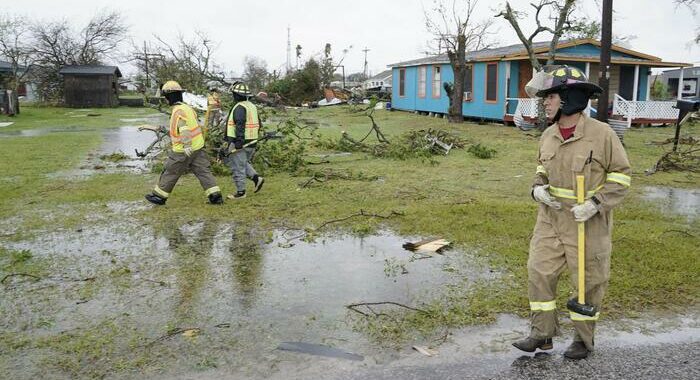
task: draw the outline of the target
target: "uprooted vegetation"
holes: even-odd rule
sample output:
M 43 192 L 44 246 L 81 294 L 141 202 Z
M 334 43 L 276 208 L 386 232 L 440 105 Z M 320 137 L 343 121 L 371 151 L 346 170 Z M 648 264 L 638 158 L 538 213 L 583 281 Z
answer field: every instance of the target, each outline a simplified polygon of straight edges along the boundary
M 674 146 L 675 139 L 671 138 L 661 141 L 651 143 L 655 145 L 663 146 L 666 151 L 652 168 L 648 169 L 646 174 L 652 174 L 658 171 L 684 171 L 700 173 L 700 140 L 690 136 L 679 138 L 676 148 L 669 148 Z

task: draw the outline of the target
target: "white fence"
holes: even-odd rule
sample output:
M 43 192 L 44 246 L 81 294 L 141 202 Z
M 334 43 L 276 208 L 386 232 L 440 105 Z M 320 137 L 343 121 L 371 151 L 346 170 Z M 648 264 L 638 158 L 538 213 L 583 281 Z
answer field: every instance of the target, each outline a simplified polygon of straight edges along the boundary
M 509 102 L 513 101 L 517 101 L 517 105 L 513 115 L 521 115 L 525 117 L 530 117 L 537 118 L 537 107 L 538 99 L 534 98 L 507 98 L 506 100 Z
M 678 109 L 674 108 L 676 101 L 630 101 L 626 100 L 617 94 L 615 94 L 613 105 L 613 115 L 626 117 L 629 127 L 634 119 L 669 120 L 677 119 L 679 113 Z

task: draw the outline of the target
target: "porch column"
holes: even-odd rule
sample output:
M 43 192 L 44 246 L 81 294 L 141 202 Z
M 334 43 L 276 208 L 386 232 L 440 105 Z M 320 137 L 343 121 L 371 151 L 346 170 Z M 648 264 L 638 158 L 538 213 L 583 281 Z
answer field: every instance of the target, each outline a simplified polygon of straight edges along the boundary
M 650 99 L 651 83 L 651 67 L 647 68 L 646 67 L 647 77 L 646 96 L 644 100 L 647 101 L 651 100 Z
M 589 81 L 591 81 L 590 74 L 590 62 L 586 62 L 585 65 L 585 74 Z M 591 105 L 591 101 L 589 98 L 586 111 L 586 113 L 589 117 L 590 115 Z
M 680 67 L 680 73 L 679 77 L 678 86 L 677 99 L 681 99 L 682 97 L 683 80 L 684 76 L 684 72 L 683 67 Z
M 638 94 L 639 74 L 639 65 L 635 65 L 634 77 L 633 88 L 633 95 L 632 100 L 637 102 L 638 98 Z
M 510 74 L 511 68 L 511 61 L 505 61 L 505 79 L 504 88 L 505 86 L 504 95 L 504 114 L 503 112 L 504 118 L 508 113 L 508 103 L 511 73 Z

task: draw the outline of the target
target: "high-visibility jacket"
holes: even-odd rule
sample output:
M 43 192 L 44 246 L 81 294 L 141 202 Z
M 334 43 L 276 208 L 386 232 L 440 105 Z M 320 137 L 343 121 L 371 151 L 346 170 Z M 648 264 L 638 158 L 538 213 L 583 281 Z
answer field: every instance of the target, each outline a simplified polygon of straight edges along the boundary
M 539 146 L 539 165 L 536 171 L 535 185 L 549 184 L 550 194 L 567 204 L 576 204 L 576 175 L 584 174 L 585 180 L 586 198 L 595 198 L 601 212 L 607 212 L 620 203 L 628 191 L 631 183 L 631 169 L 625 150 L 614 132 L 608 125 L 582 114 L 571 139 L 563 140 L 556 123 L 549 127 L 542 135 Z
M 172 150 L 175 152 L 184 152 L 186 147 L 190 147 L 194 151 L 201 149 L 204 145 L 205 140 L 201 128 L 198 124 L 196 112 L 188 105 L 180 103 L 173 107 L 170 120 L 170 136 L 172 144 Z
M 216 109 L 220 109 L 221 107 L 221 103 L 220 99 L 218 95 L 212 93 L 207 96 L 207 102 L 209 111 L 210 110 Z
M 246 118 L 244 128 L 244 139 L 247 141 L 257 140 L 259 136 L 260 121 L 257 108 L 251 101 L 241 101 L 235 105 L 229 114 L 227 122 L 227 137 L 234 139 L 237 137 L 236 130 L 236 124 L 234 118 L 235 111 L 237 107 L 244 107 L 246 111 Z

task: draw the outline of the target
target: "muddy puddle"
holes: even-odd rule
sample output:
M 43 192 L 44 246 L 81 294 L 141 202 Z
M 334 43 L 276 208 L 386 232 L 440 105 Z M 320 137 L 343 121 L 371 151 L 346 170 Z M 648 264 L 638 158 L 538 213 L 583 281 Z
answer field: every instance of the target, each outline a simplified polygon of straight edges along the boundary
M 149 160 L 139 157 L 136 152 L 144 152 L 155 139 L 156 135 L 149 131 L 139 131 L 137 126 L 123 126 L 123 127 L 104 129 L 102 133 L 103 142 L 99 148 L 87 154 L 86 158 L 81 162 L 78 168 L 70 169 L 50 174 L 50 178 L 66 178 L 79 179 L 86 178 L 98 173 L 117 173 L 122 172 L 141 173 L 150 171 Z
M 417 308 L 442 293 L 449 286 L 468 286 L 471 282 L 496 276 L 475 255 L 456 249 L 439 254 L 415 255 L 403 249 L 401 245 L 409 239 L 386 232 L 361 238 L 352 236 L 326 236 L 309 243 L 296 238 L 291 233 L 242 230 L 234 225 L 220 225 L 199 221 L 178 225 L 145 226 L 138 222 L 126 222 L 139 208 L 129 204 L 108 206 L 102 221 L 92 220 L 77 230 L 46 232 L 29 241 L 3 243 L 4 248 L 30 251 L 35 260 L 48 262 L 46 269 L 38 277 L 16 276 L 2 284 L 0 324 L 18 338 L 33 341 L 48 336 L 69 341 L 80 340 L 86 334 L 111 336 L 109 360 L 153 361 L 145 370 L 176 372 L 187 372 L 205 362 L 205 367 L 232 368 L 255 377 L 264 377 L 275 372 L 279 363 L 291 361 L 313 365 L 315 356 L 277 350 L 281 342 L 298 342 L 335 347 L 375 360 L 387 354 L 354 327 L 357 315 L 346 308 L 349 304 L 367 302 L 393 302 Z M 33 360 L 33 356 L 45 358 L 47 354 L 44 348 L 21 352 L 32 364 L 23 374 L 38 374 L 64 358 L 59 349 L 50 353 L 48 362 Z M 108 373 L 114 369 L 104 362 L 86 363 L 87 367 Z M 380 306 L 375 311 L 389 310 L 394 306 Z M 115 338 L 113 328 L 121 332 Z
M 685 189 L 665 187 L 648 186 L 644 188 L 643 199 L 650 201 L 659 206 L 662 211 L 666 213 L 684 216 L 690 221 L 697 220 L 700 215 L 700 189 Z

